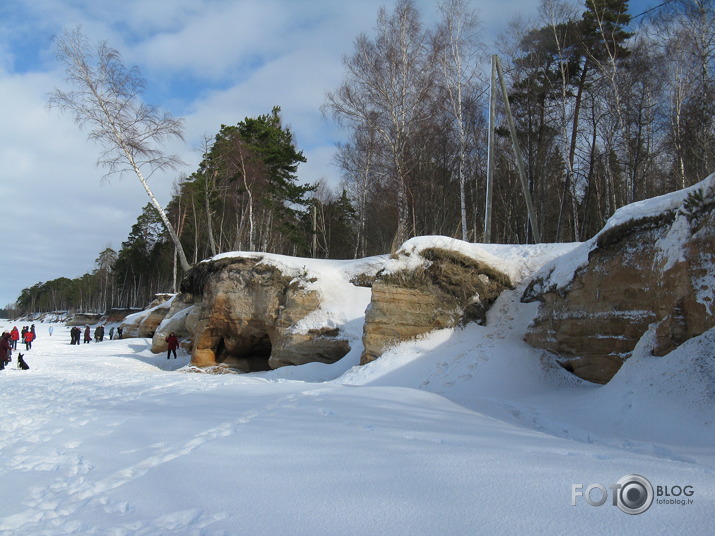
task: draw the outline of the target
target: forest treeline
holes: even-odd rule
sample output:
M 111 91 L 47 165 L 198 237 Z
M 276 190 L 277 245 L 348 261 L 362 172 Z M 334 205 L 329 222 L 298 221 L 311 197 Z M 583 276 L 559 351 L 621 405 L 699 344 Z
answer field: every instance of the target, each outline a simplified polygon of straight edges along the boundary
M 490 56 L 496 52 L 500 58 L 539 235 L 544 242 L 583 241 L 596 233 L 619 206 L 690 186 L 715 170 L 715 0 L 669 0 L 645 14 L 630 13 L 627 0 L 588 0 L 584 3 L 542 0 L 536 20 L 515 19 L 489 51 L 480 39 L 483 29 L 468 0 L 444 0 L 439 4 L 440 20 L 428 26 L 412 0 L 397 0 L 393 7 L 380 9 L 374 31 L 356 36 L 353 53 L 345 57 L 343 82 L 327 92 L 322 112 L 345 128 L 346 140 L 336 151 L 341 183 L 333 188 L 323 180 L 300 185 L 296 170 L 305 159 L 288 127 L 283 124 L 279 107 L 233 125 L 223 125 L 215 136 L 204 141 L 202 163 L 191 175 L 180 177 L 166 212 L 192 264 L 222 252 L 244 250 L 339 259 L 388 253 L 410 236 L 439 234 L 477 242 L 484 239 L 490 96 Z M 19 312 L 76 309 L 94 311 L 146 305 L 155 293 L 174 290 L 181 277 L 173 244 L 153 205 L 147 204 L 118 251 L 102 250 L 92 271 L 77 279 L 60 278 L 24 289 L 16 302 Z M 503 100 L 494 100 L 493 183 L 491 242 L 526 243 L 533 241 Z

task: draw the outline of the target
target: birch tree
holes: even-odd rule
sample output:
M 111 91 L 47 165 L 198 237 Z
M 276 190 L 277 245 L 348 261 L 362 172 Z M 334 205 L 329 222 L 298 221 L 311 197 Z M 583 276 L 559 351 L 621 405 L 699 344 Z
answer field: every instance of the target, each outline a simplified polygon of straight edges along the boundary
M 55 89 L 50 96 L 48 106 L 72 114 L 78 126 L 89 130 L 88 138 L 99 143 L 102 148 L 97 164 L 109 169 L 105 177 L 130 171 L 135 174 L 144 188 L 174 244 L 184 272 L 190 268 L 178 235 L 150 187 L 148 181 L 152 174 L 161 170 L 174 169 L 183 164 L 178 156 L 165 154 L 159 147 L 160 143 L 176 138 L 183 139 L 183 121 L 142 102 L 141 96 L 145 83 L 137 67 L 125 68 L 118 51 L 101 42 L 94 53 L 82 31 L 78 28 L 66 31 L 55 39 L 57 57 L 64 67 L 67 81 L 72 89 L 68 90 Z
M 439 62 L 441 69 L 443 88 L 447 96 L 445 104 L 454 124 L 458 140 L 458 175 L 460 206 L 461 238 L 467 242 L 468 236 L 466 197 L 466 165 L 468 146 L 467 127 L 465 117 L 465 100 L 477 77 L 477 56 L 480 46 L 476 38 L 476 31 L 479 26 L 479 20 L 475 12 L 469 9 L 466 0 L 445 0 L 438 5 L 443 18 L 438 30 L 440 45 Z
M 328 93 L 323 110 L 330 113 L 341 125 L 375 131 L 390 152 L 397 212 L 396 246 L 408 238 L 409 215 L 408 179 L 414 163 L 410 150 L 412 138 L 417 130 L 431 117 L 430 101 L 435 87 L 435 59 L 431 33 L 422 28 L 419 13 L 412 0 L 398 0 L 393 13 L 389 14 L 383 7 L 379 10 L 377 22 L 377 35 L 373 40 L 364 34 L 356 38 L 354 55 L 343 59 L 347 72 L 344 82 L 336 91 Z

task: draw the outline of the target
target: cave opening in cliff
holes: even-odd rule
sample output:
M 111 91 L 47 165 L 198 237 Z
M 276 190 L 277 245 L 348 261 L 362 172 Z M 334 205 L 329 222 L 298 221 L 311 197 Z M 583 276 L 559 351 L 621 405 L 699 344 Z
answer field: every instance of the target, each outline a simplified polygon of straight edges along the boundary
M 216 362 L 239 370 L 243 372 L 253 372 L 271 370 L 268 362 L 271 356 L 272 348 L 271 339 L 266 330 L 252 329 L 242 333 L 220 337 L 215 351 Z

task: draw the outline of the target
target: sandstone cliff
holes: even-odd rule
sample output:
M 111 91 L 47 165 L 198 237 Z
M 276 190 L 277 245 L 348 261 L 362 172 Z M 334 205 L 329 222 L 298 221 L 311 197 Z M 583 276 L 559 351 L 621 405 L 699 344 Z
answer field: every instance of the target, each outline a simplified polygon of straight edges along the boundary
M 628 206 L 618 211 L 599 234 L 570 254 L 544 267 L 525 291 L 523 301 L 541 301 L 539 311 L 525 338 L 531 345 L 559 354 L 564 367 L 590 382 L 606 383 L 612 378 L 651 324 L 656 324 L 656 343 L 653 354 L 664 355 L 682 343 L 715 325 L 715 306 L 713 292 L 715 277 L 715 175 L 693 188 Z
M 437 329 L 448 328 L 472 321 L 484 324 L 487 310 L 503 290 L 512 286 L 510 277 L 485 261 L 467 254 L 453 245 L 466 243 L 443 238 L 433 245 L 425 245 L 424 240 L 408 241 L 378 275 L 372 287 L 371 305 L 366 312 L 363 336 L 363 352 L 359 364 L 365 364 L 378 358 L 387 347 Z
M 156 295 L 154 299 L 145 310 L 134 313 L 126 316 L 121 324 L 124 338 L 135 337 L 152 337 L 161 323 L 167 315 L 173 298 L 172 294 L 161 293 Z
M 130 336 L 145 336 L 154 332 L 152 349 L 155 353 L 166 352 L 165 337 L 173 330 L 192 355 L 192 364 L 199 367 L 223 366 L 243 371 L 255 371 L 314 362 L 333 363 L 354 350 L 351 363 L 366 363 L 379 357 L 387 347 L 437 329 L 453 327 L 469 322 L 485 323 L 487 310 L 504 289 L 513 287 L 545 262 L 570 249 L 573 245 L 508 246 L 471 244 L 445 237 L 420 237 L 409 241 L 391 258 L 384 256 L 348 261 L 312 260 L 265 254 L 236 253 L 222 255 L 194 267 L 184 280 L 179 294 L 131 319 Z
M 196 265 L 182 283 L 181 292 L 173 301 L 171 308 L 155 334 L 152 349 L 158 353 L 166 349 L 164 338 L 172 331 L 190 343 L 193 366 L 204 367 L 220 365 L 247 372 L 315 362 L 332 363 L 343 357 L 360 338 L 354 321 L 362 316 L 369 300 L 369 289 L 359 288 L 349 281 L 353 278 L 371 279 L 381 262 L 370 258 L 357 261 L 317 261 L 284 257 L 277 255 L 237 254 L 223 255 Z M 326 295 L 326 289 L 330 289 L 331 295 Z M 330 284 L 322 284 L 325 278 Z
M 366 364 L 380 357 L 389 347 L 438 329 L 451 328 L 470 322 L 485 323 L 490 306 L 505 290 L 518 288 L 523 302 L 539 302 L 539 309 L 525 337 L 527 343 L 555 354 L 562 366 L 588 381 L 607 383 L 649 328 L 655 335 L 653 352 L 661 356 L 715 325 L 713 289 L 715 282 L 715 175 L 694 188 L 620 209 L 597 236 L 584 244 L 493 245 L 471 244 L 444 237 L 419 237 L 406 242 L 395 255 L 348 261 L 315 260 L 256 253 L 227 253 L 196 265 L 183 281 L 180 294 L 142 314 L 129 335 L 154 336 L 152 349 L 156 352 L 166 351 L 165 337 L 174 330 L 192 356 L 192 364 L 200 367 L 221 366 L 244 371 L 257 371 L 312 362 L 333 363 L 350 354 L 348 366 Z

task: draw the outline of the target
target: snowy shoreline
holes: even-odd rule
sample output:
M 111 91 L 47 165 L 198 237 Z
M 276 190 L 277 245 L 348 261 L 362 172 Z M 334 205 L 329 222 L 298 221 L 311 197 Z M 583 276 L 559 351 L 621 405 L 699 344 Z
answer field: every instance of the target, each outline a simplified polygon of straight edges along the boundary
M 0 534 L 27 535 L 268 534 L 525 534 L 540 526 L 552 533 L 571 533 L 597 525 L 606 532 L 709 534 L 715 497 L 715 419 L 709 350 L 715 345 L 713 329 L 662 359 L 636 353 L 608 386 L 596 386 L 577 380 L 520 340 L 536 306 L 518 302 L 518 290 L 506 292 L 492 308 L 488 325 L 440 331 L 392 349 L 372 364 L 359 368 L 353 353 L 334 365 L 312 364 L 247 375 L 182 374 L 190 358 L 183 352 L 176 361 L 151 353 L 149 339 L 130 339 L 70 346 L 68 328 L 57 324 L 50 338 L 46 324 L 37 324 L 38 338 L 25 357 L 32 369 L 0 371 L 0 451 L 0 468 L 5 488 L 13 497 L 0 505 Z M 634 472 L 656 484 L 693 486 L 692 505 L 655 504 L 644 514 L 630 517 L 609 504 L 596 508 L 579 499 L 571 506 L 572 483 L 607 485 Z

